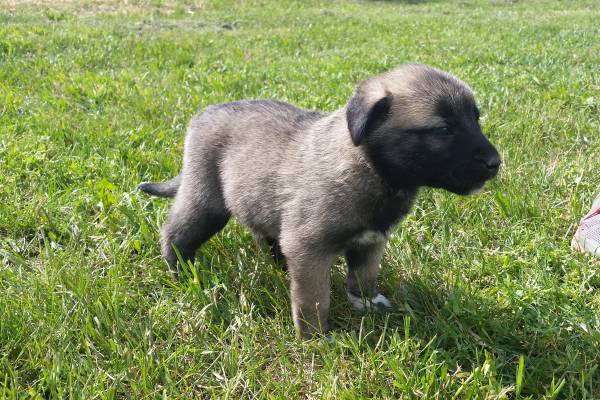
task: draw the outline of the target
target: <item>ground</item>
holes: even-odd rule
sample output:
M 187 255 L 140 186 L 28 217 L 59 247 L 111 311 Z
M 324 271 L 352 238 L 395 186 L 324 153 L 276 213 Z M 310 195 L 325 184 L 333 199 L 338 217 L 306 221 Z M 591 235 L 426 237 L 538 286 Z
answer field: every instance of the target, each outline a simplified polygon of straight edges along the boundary
M 0 1 L 0 393 L 7 398 L 270 398 L 343 399 L 366 398 L 600 398 L 600 263 L 569 249 L 570 236 L 600 186 L 600 29 L 600 9 L 596 1 L 276 1 L 184 1 L 75 2 Z M 216 103 L 248 98 L 279 99 L 310 109 L 333 110 L 343 106 L 359 80 L 406 62 L 428 63 L 457 75 L 473 87 L 482 111 L 482 127 L 504 157 L 502 172 L 481 195 L 466 198 L 425 189 L 412 212 L 393 234 L 383 262 L 381 289 L 393 302 L 392 312 L 364 313 L 352 310 L 344 294 L 343 261 L 333 268 L 333 339 L 297 340 L 291 319 L 285 272 L 255 247 L 248 232 L 234 222 L 202 248 L 197 263 L 181 280 L 170 276 L 159 254 L 158 232 L 170 202 L 143 195 L 135 189 L 139 181 L 168 179 L 179 170 L 185 125 L 197 109 Z

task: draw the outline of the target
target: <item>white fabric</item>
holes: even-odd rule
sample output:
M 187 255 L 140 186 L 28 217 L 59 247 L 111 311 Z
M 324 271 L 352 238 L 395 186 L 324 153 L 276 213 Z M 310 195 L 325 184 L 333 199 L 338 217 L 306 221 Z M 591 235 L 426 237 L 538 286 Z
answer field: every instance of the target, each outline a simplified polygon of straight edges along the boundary
M 572 246 L 581 251 L 600 257 L 600 214 L 598 213 L 600 210 L 600 194 L 594 201 L 592 207 L 586 216 L 582 220 L 572 240 Z

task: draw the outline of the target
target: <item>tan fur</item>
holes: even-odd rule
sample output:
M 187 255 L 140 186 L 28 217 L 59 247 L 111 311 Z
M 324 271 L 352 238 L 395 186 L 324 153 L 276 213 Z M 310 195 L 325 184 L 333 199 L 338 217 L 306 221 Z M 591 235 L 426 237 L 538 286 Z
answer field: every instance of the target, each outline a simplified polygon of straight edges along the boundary
M 292 310 L 295 324 L 302 336 L 307 337 L 318 331 L 327 331 L 330 300 L 330 267 L 341 253 L 348 261 L 348 292 L 354 296 L 382 299 L 376 291 L 376 281 L 389 230 L 408 212 L 421 186 L 442 187 L 457 193 L 467 193 L 495 175 L 499 164 L 498 154 L 481 133 L 475 115 L 475 105 L 470 89 L 456 78 L 427 66 L 409 65 L 366 81 L 359 85 L 347 106 L 332 113 L 308 112 L 284 103 L 265 101 L 245 101 L 211 106 L 192 119 L 186 138 L 183 165 L 179 187 L 175 191 L 173 180 L 163 184 L 144 184 L 141 189 L 160 195 L 177 194 L 161 235 L 163 254 L 172 268 L 178 263 L 174 247 L 178 249 L 185 260 L 191 260 L 197 248 L 225 225 L 231 215 L 250 229 L 257 238 L 268 238 L 279 244 L 289 270 Z M 450 124 L 456 119 L 455 136 L 450 137 L 438 129 Z

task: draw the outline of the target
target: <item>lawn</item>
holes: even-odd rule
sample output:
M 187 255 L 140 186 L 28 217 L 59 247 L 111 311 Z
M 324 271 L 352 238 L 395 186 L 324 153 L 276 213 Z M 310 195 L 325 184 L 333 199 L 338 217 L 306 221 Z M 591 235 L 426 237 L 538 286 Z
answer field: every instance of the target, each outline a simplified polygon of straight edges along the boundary
M 600 262 L 569 249 L 570 236 L 600 186 L 600 8 L 597 1 L 276 1 L 51 1 L 0 2 L 0 394 L 5 398 L 304 398 L 308 399 L 411 398 L 441 399 L 600 398 Z M 505 160 L 499 177 L 480 196 L 460 197 L 438 190 L 424 190 L 414 209 L 393 234 L 383 261 L 381 289 L 395 303 L 392 312 L 365 313 L 352 310 L 345 296 L 343 261 L 333 267 L 332 339 L 298 340 L 291 319 L 286 274 L 255 246 L 248 231 L 233 221 L 201 249 L 195 267 L 179 280 L 171 276 L 161 258 L 157 234 L 170 202 L 146 196 L 135 189 L 139 181 L 168 179 L 179 170 L 185 126 L 195 111 L 211 104 L 247 98 L 280 99 L 310 109 L 334 110 L 344 105 L 359 80 L 406 62 L 423 62 L 451 72 L 472 85 L 482 110 L 482 126 Z

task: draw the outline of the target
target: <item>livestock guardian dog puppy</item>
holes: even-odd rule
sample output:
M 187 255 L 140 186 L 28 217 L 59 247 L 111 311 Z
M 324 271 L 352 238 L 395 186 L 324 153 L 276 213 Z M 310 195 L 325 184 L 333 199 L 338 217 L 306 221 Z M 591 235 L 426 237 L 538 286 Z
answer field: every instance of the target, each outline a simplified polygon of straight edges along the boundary
M 482 133 L 478 120 L 479 114 L 473 94 L 467 85 L 451 75 L 425 65 L 405 65 L 379 76 L 368 79 L 358 86 L 346 106 L 331 113 L 301 110 L 289 104 L 273 101 L 242 101 L 212 106 L 197 114 L 191 122 L 186 136 L 182 171 L 174 179 L 160 183 L 141 183 L 140 189 L 153 195 L 176 198 L 161 232 L 162 253 L 172 268 L 177 266 L 177 250 L 185 261 L 192 260 L 198 247 L 223 228 L 232 215 L 251 230 L 255 237 L 278 244 L 285 258 L 291 282 L 291 300 L 294 323 L 303 337 L 328 330 L 328 313 L 330 306 L 330 268 L 340 254 L 344 254 L 348 263 L 347 292 L 352 304 L 360 308 L 391 304 L 375 289 L 381 259 L 390 231 L 410 209 L 421 186 L 440 188 L 463 195 L 476 191 L 497 174 L 501 161 L 498 153 Z

